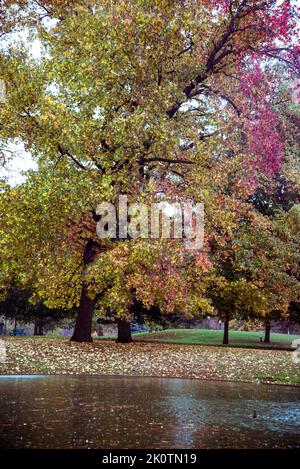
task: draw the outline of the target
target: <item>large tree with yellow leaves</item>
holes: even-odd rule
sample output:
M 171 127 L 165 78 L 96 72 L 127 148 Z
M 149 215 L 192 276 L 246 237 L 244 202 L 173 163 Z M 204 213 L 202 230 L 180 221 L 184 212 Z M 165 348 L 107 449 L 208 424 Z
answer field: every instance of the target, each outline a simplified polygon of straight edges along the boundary
M 94 0 L 75 1 L 27 0 L 14 1 L 6 0 L 2 9 L 0 75 L 6 84 L 7 100 L 0 110 L 0 139 L 6 144 L 16 140 L 21 141 L 36 160 L 44 172 L 29 181 L 33 192 L 37 191 L 39 197 L 28 199 L 28 204 L 39 218 L 46 205 L 49 222 L 42 230 L 41 223 L 33 216 L 24 232 L 25 239 L 17 238 L 10 254 L 21 277 L 27 278 L 30 264 L 41 296 L 64 295 L 77 303 L 79 310 L 74 340 L 90 340 L 90 321 L 95 302 L 91 297 L 86 277 L 91 264 L 101 265 L 97 260 L 102 251 L 109 251 L 111 247 L 97 241 L 93 229 L 96 205 L 103 200 L 115 201 L 120 193 L 128 193 L 133 201 L 152 193 L 152 182 L 167 181 L 172 187 L 172 198 L 190 197 L 194 202 L 206 202 L 208 222 L 208 238 L 223 237 L 239 216 L 236 207 L 260 185 L 264 174 L 271 175 L 279 169 L 284 158 L 284 144 L 278 131 L 279 120 L 272 105 L 278 81 L 269 65 L 278 59 L 288 65 L 284 80 L 299 70 L 299 46 L 296 41 L 298 11 L 287 0 L 278 6 L 276 0 L 188 0 L 184 1 Z M 41 43 L 41 59 L 32 58 L 24 43 L 7 46 L 9 36 L 20 28 Z M 10 189 L 4 197 L 27 200 L 26 184 L 23 189 Z M 206 269 L 207 257 L 205 253 L 194 257 Z M 69 246 L 77 246 L 68 257 Z M 42 270 L 49 273 L 46 283 Z M 130 309 L 127 302 L 122 314 Z M 51 252 L 51 239 L 56 246 Z M 70 272 L 69 284 L 65 273 Z M 70 294 L 66 284 L 72 285 Z M 93 281 L 102 279 L 97 274 Z

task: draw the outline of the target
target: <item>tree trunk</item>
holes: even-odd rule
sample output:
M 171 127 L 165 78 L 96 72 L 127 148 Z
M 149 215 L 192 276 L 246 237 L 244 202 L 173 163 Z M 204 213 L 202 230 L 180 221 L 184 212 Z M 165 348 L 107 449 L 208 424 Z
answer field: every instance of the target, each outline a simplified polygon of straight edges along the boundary
M 43 323 L 41 319 L 35 319 L 34 326 L 34 336 L 43 336 Z
M 271 328 L 271 324 L 269 320 L 267 320 L 265 324 L 265 332 L 264 343 L 270 343 L 270 336 Z
M 118 336 L 116 342 L 121 343 L 128 343 L 133 342 L 132 336 L 131 333 L 131 323 L 128 321 L 124 320 L 120 319 L 122 320 L 118 320 Z
M 82 289 L 79 308 L 73 335 L 71 338 L 71 341 L 82 342 L 92 342 L 92 335 L 91 337 L 92 329 L 92 319 L 94 307 L 94 300 L 88 297 L 87 292 L 87 287 L 84 283 Z
M 72 334 L 71 341 L 80 342 L 92 342 L 92 321 L 93 313 L 96 301 L 88 296 L 88 285 L 84 282 L 83 282 L 80 300 L 76 322 L 73 335 Z M 86 245 L 84 251 L 83 257 L 84 271 L 88 264 L 93 262 L 97 254 L 98 250 L 98 246 L 96 242 L 92 240 L 89 240 Z
M 224 329 L 223 340 L 223 344 L 227 345 L 229 342 L 229 319 L 225 319 L 224 324 Z

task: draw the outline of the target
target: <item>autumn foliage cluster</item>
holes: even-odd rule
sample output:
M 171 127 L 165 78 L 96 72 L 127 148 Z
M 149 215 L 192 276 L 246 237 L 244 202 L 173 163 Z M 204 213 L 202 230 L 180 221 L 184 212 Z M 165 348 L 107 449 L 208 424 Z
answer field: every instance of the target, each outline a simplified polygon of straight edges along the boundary
M 255 318 L 287 317 L 300 297 L 299 272 L 300 207 L 298 197 L 300 185 L 299 150 L 299 107 L 293 87 L 299 76 L 299 10 L 292 1 L 258 0 L 81 0 L 75 1 L 33 0 L 3 1 L 0 11 L 0 76 L 6 84 L 7 99 L 0 109 L 0 143 L 3 160 L 15 157 L 9 150 L 18 142 L 30 153 L 39 169 L 27 173 L 23 183 L 12 186 L 3 180 L 0 195 L 1 292 L 4 298 L 12 282 L 32 292 L 31 302 L 41 301 L 48 307 L 78 310 L 73 340 L 90 341 L 92 314 L 114 317 L 124 328 L 139 308 L 149 315 L 155 310 L 168 317 L 193 317 L 217 314 L 227 323 L 232 317 Z M 200 251 L 186 250 L 180 240 L 99 240 L 96 235 L 96 206 L 103 201 L 115 202 L 120 194 L 127 194 L 131 202 L 188 201 L 205 204 L 205 243 Z M 39 44 L 40 56 L 32 55 L 32 41 Z

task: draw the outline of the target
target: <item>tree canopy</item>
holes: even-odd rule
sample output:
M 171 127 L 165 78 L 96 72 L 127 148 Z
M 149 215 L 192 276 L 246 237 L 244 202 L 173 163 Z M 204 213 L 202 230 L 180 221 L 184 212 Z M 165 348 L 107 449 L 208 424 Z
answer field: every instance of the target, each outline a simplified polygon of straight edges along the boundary
M 285 84 L 299 75 L 298 8 L 289 1 L 261 0 L 196 0 L 176 1 L 104 0 L 64 1 L 6 0 L 1 11 L 0 75 L 6 84 L 7 97 L 0 109 L 0 138 L 3 148 L 15 141 L 21 142 L 38 164 L 38 172 L 28 174 L 26 182 L 16 187 L 3 186 L 0 199 L 3 222 L 0 232 L 3 290 L 13 278 L 27 286 L 50 307 L 79 308 L 79 317 L 89 320 L 97 302 L 102 309 L 113 309 L 119 318 L 130 318 L 132 301 L 141 301 L 147 308 L 155 304 L 169 313 L 181 308 L 188 315 L 207 312 L 223 298 L 222 311 L 229 297 L 239 299 L 238 309 L 257 309 L 265 314 L 278 302 L 284 309 L 289 301 L 298 299 L 297 272 L 298 254 L 293 231 L 298 224 L 297 206 L 289 214 L 258 215 L 254 200 L 261 193 L 268 194 L 270 185 L 276 187 L 279 176 L 299 188 L 299 176 L 296 147 L 297 105 L 282 105 L 280 95 L 289 94 Z M 98 240 L 96 234 L 96 206 L 103 201 L 116 202 L 119 194 L 128 194 L 130 202 L 166 200 L 171 202 L 188 200 L 205 203 L 205 241 L 201 251 L 189 252 L 177 240 L 143 241 Z M 26 31 L 41 46 L 41 58 L 34 58 L 25 43 L 20 40 L 11 45 L 8 37 Z

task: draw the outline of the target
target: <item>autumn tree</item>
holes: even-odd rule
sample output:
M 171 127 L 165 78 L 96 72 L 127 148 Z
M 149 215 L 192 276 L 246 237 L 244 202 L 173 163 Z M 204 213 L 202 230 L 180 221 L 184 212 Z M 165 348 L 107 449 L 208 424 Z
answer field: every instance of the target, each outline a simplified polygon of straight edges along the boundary
M 87 188 L 87 181 L 81 179 L 81 174 L 75 170 L 69 172 L 67 178 L 65 172 L 56 171 L 54 177 L 51 169 L 28 174 L 26 182 L 15 187 L 4 185 L 0 194 L 0 209 L 2 222 L 0 230 L 1 248 L 1 278 L 2 294 L 3 298 L 13 283 L 32 292 L 32 302 L 43 302 L 48 308 L 74 310 L 80 306 L 82 289 L 86 288 L 84 278 L 86 263 L 86 253 L 92 241 L 88 242 L 93 235 L 92 249 L 100 249 L 100 245 L 97 241 L 95 225 L 85 214 L 89 206 L 89 199 L 85 195 Z M 92 316 L 93 307 L 88 304 L 83 307 L 85 313 Z M 97 196 L 97 190 L 101 188 L 97 184 L 97 188 L 91 186 L 91 194 L 100 200 Z M 70 196 L 70 185 L 77 189 Z M 91 328 L 88 333 L 91 337 Z M 104 192 L 102 188 L 102 197 Z
M 0 138 L 5 144 L 19 139 L 40 165 L 48 169 L 49 185 L 56 172 L 60 174 L 56 187 L 58 204 L 49 206 L 50 213 L 55 210 L 54 223 L 49 220 L 55 241 L 64 228 L 55 222 L 61 217 L 63 226 L 72 226 L 80 232 L 80 222 L 92 226 L 97 203 L 104 199 L 114 203 L 121 192 L 139 200 L 153 180 L 167 180 L 178 186 L 174 197 L 185 196 L 196 202 L 208 202 L 209 237 L 206 246 L 215 238 L 223 239 L 235 214 L 230 210 L 239 205 L 239 200 L 253 192 L 262 174 L 272 174 L 280 169 L 284 156 L 284 147 L 277 128 L 278 117 L 271 105 L 273 92 L 277 82 L 268 66 L 269 62 L 284 61 L 291 75 L 297 73 L 299 47 L 296 41 L 298 10 L 287 0 L 280 5 L 274 0 L 187 0 L 183 2 L 124 0 L 118 2 L 90 0 L 79 1 L 23 0 L 17 1 L 5 0 L 2 29 L 4 40 L 0 58 L 0 73 L 7 86 L 7 100 L 0 110 Z M 81 249 L 65 260 L 72 273 L 77 262 L 81 265 L 71 295 L 80 296 L 75 340 L 91 340 L 90 329 L 91 314 L 95 305 L 89 296 L 85 277 L 103 250 L 86 229 L 83 237 L 79 234 Z M 39 294 L 43 295 L 50 288 L 68 296 L 69 289 L 62 291 L 59 272 L 66 272 L 56 261 L 61 257 L 49 256 L 46 243 L 39 255 L 44 272 L 52 272 L 44 285 L 45 274 L 38 271 Z M 19 28 L 27 29 L 41 44 L 42 55 L 39 60 L 33 59 L 23 43 L 6 48 L 7 36 Z M 71 209 L 66 217 L 69 196 L 72 209 L 77 201 L 82 209 L 78 218 Z M 60 184 L 64 189 L 64 197 L 59 200 Z M 105 271 L 94 278 L 105 278 Z M 63 202 L 64 206 L 60 215 L 58 209 Z M 27 259 L 25 249 L 21 258 Z M 98 261 L 97 269 L 104 268 Z
M 270 319 L 275 318 L 289 318 L 289 307 L 292 301 L 299 302 L 300 294 L 299 269 L 300 253 L 298 244 L 299 228 L 299 206 L 296 206 L 288 212 L 277 212 L 273 220 L 266 217 L 250 208 L 244 214 L 244 219 L 238 226 L 233 238 L 228 238 L 224 244 L 223 249 L 216 252 L 218 258 L 219 274 L 213 284 L 211 292 L 214 303 L 225 323 L 223 343 L 228 343 L 228 330 L 229 320 L 234 318 L 247 319 L 259 318 L 266 322 L 265 342 L 270 342 Z
M 299 155 L 299 98 L 296 97 L 300 90 L 296 88 L 297 81 L 295 82 L 292 96 L 285 82 L 278 89 L 274 99 L 274 106 L 277 110 L 280 123 L 280 133 L 285 144 L 285 158 L 280 172 L 276 174 L 264 184 L 256 190 L 249 200 L 259 212 L 269 219 L 274 221 L 278 234 L 278 223 L 281 218 L 281 225 L 286 229 L 286 237 L 280 247 L 280 252 L 284 254 L 281 259 L 283 270 L 285 270 L 285 260 L 290 259 L 291 253 L 297 254 L 297 213 L 299 212 L 300 190 Z M 291 312 L 298 308 L 293 297 L 297 298 L 299 276 L 296 255 L 294 259 L 293 268 L 289 270 L 289 276 L 285 277 L 281 289 L 282 293 L 287 292 L 284 310 L 280 306 L 281 302 L 276 300 L 271 311 L 265 316 L 265 332 L 264 343 L 270 343 L 271 320 L 289 319 L 289 317 L 298 318 Z M 276 73 L 285 74 L 285 69 L 281 66 L 275 66 Z M 270 269 L 270 276 L 274 277 L 274 273 Z M 270 288 L 270 284 L 267 280 L 267 288 Z M 291 304 L 287 305 L 290 298 Z
M 79 206 L 84 193 L 80 193 L 80 182 L 76 170 L 73 175 L 78 193 L 73 198 L 68 194 L 71 174 L 68 181 L 64 182 L 58 178 L 58 173 L 49 181 L 49 172 L 41 170 L 28 175 L 26 182 L 16 187 L 4 185 L 0 197 L 0 209 L 2 216 L 0 235 L 2 249 L 1 256 L 1 283 L 4 287 L 3 298 L 13 283 L 32 290 L 32 302 L 44 302 L 45 306 L 52 308 L 74 309 L 81 308 L 89 315 L 89 320 L 82 324 L 78 315 L 73 338 L 81 341 L 82 336 L 76 337 L 77 333 L 91 336 L 91 320 L 95 305 L 100 313 L 112 312 L 115 320 L 128 323 L 134 313 L 133 307 L 138 301 L 144 309 L 149 310 L 156 305 L 168 314 L 180 308 L 188 316 L 200 315 L 202 310 L 209 310 L 209 304 L 205 297 L 205 291 L 210 264 L 204 252 L 196 256 L 185 250 L 180 240 L 125 240 L 121 242 L 98 239 L 96 234 L 95 225 Z M 85 297 L 87 302 L 84 309 L 82 303 L 82 288 L 86 289 Z M 84 256 L 95 253 L 96 257 L 92 262 Z

